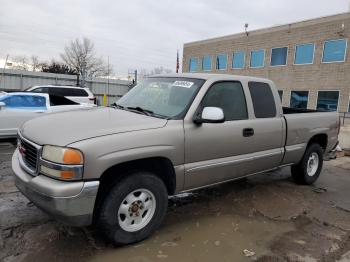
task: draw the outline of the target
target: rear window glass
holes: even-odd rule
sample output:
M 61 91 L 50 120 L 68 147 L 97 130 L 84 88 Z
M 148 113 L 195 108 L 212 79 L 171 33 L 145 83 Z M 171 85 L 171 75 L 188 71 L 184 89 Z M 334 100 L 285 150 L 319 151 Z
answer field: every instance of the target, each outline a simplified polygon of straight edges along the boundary
M 268 118 L 275 117 L 276 115 L 276 107 L 274 97 L 271 88 L 267 83 L 257 82 L 249 82 L 248 84 L 250 92 L 252 99 L 254 110 L 256 118 Z
M 48 87 L 40 87 L 38 88 L 37 88 L 31 91 L 31 92 L 42 93 L 48 93 Z
M 87 97 L 88 95 L 88 94 L 84 89 L 72 88 L 66 88 L 54 87 L 50 87 L 49 90 L 49 94 L 54 95 L 60 96 L 64 96 L 79 97 L 77 96 L 83 97 Z

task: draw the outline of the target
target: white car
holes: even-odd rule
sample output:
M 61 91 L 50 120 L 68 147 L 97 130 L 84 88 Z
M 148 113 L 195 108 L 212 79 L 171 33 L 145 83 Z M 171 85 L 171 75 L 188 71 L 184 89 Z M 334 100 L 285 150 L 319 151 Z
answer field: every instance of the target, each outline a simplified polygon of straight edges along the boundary
M 41 94 L 24 92 L 18 92 L 16 93 L 10 93 L 0 96 L 0 138 L 7 138 L 16 137 L 18 128 L 25 122 L 28 120 L 50 113 L 74 110 L 93 107 L 96 105 L 90 104 L 80 104 L 63 97 L 45 94 Z
M 47 85 L 43 86 L 35 86 L 31 87 L 26 90 L 28 92 L 42 93 L 46 93 L 52 95 L 63 96 L 69 99 L 78 103 L 96 104 L 96 99 L 92 92 L 91 92 L 89 88 L 84 88 L 73 86 L 60 86 L 50 85 Z

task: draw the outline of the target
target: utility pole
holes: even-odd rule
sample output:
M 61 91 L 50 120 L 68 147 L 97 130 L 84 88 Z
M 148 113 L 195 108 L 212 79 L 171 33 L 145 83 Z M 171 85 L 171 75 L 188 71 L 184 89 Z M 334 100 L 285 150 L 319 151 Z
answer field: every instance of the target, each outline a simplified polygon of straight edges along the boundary
M 137 70 L 135 70 L 134 75 L 135 86 L 136 84 L 137 86 L 137 79 L 138 75 Z
M 4 67 L 3 68 L 2 77 L 0 79 L 0 86 L 1 88 L 1 83 L 4 78 L 5 70 L 7 63 L 9 55 L 7 54 L 5 61 Z M 4 90 L 5 88 L 5 82 L 4 84 Z
M 107 68 L 108 72 L 107 79 L 107 104 L 109 104 L 109 83 L 110 71 L 109 56 L 107 58 Z

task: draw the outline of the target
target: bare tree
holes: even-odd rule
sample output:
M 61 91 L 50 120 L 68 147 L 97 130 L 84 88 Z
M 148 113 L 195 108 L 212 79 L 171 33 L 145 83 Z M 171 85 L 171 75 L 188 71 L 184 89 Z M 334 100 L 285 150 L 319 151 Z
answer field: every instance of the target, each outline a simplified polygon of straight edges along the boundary
M 28 60 L 26 56 L 22 55 L 17 55 L 19 56 L 15 56 L 12 60 L 13 64 L 13 69 L 21 70 L 25 70 L 27 71 L 29 67 Z
M 98 57 L 96 54 L 93 42 L 87 38 L 83 38 L 81 42 L 78 38 L 68 44 L 64 49 L 64 53 L 60 54 L 61 58 L 66 64 L 77 72 L 77 85 L 79 85 L 79 76 L 83 77 L 82 78 L 82 86 L 85 86 L 85 78 L 88 77 L 106 76 L 106 75 L 110 74 L 111 68 L 110 66 L 108 67 L 102 57 Z
M 41 64 L 39 61 L 39 57 L 35 55 L 33 55 L 30 57 L 32 70 L 33 72 L 40 71 L 41 67 L 42 62 Z
M 162 66 L 158 67 L 156 67 L 148 73 L 150 74 L 148 75 L 153 75 L 162 74 L 167 73 L 165 74 L 172 73 L 172 70 L 168 69 L 169 68 L 165 68 Z
M 172 70 L 161 66 L 160 67 L 156 67 L 151 70 L 146 70 L 148 69 L 142 68 L 139 71 L 140 80 L 141 79 L 145 77 L 160 74 L 165 74 L 172 73 Z

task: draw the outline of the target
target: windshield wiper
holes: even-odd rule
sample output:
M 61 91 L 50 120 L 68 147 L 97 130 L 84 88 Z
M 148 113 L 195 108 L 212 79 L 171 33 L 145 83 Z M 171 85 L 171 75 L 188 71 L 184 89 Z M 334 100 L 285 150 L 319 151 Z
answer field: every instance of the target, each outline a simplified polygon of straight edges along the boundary
M 112 107 L 120 109 L 124 109 L 124 106 L 122 106 L 116 103 L 112 104 Z
M 154 114 L 154 112 L 150 110 L 145 109 L 141 107 L 137 106 L 138 107 L 127 107 L 127 109 L 137 111 L 144 114 L 149 116 L 153 116 Z

